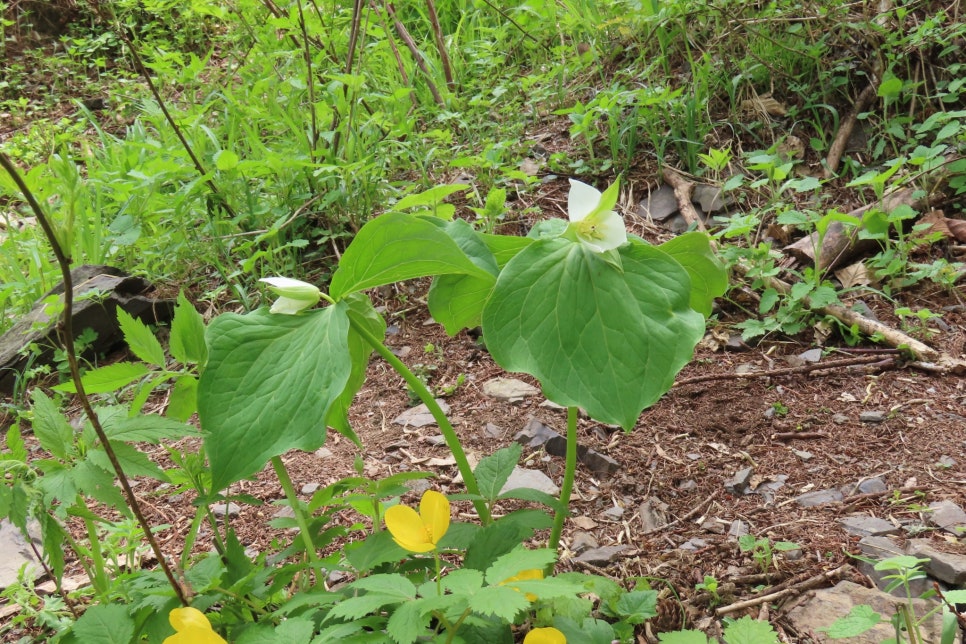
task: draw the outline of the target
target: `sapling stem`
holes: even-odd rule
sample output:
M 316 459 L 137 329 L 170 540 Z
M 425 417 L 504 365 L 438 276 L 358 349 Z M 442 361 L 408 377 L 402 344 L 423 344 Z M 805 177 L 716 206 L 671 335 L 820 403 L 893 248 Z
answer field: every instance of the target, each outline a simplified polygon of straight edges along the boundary
M 577 462 L 577 429 L 578 407 L 568 406 L 566 448 L 564 477 L 561 487 L 559 499 L 560 503 L 555 512 L 554 521 L 548 545 L 554 551 L 558 550 L 564 522 L 568 514 L 570 497 L 573 487 Z
M 271 461 L 276 474 L 294 513 L 306 551 L 307 560 L 311 563 L 316 563 L 318 558 L 311 535 L 305 511 L 296 494 L 294 487 L 280 456 L 273 456 Z
M 355 322 L 350 315 L 350 323 L 353 329 L 396 371 L 401 375 L 412 390 L 426 406 L 435 419 L 454 458 L 468 493 L 475 496 L 481 496 L 476 479 L 460 441 L 453 427 L 430 391 L 422 381 L 377 338 L 362 325 Z M 492 520 L 488 507 L 482 499 L 475 499 L 473 503 L 482 524 L 487 526 Z

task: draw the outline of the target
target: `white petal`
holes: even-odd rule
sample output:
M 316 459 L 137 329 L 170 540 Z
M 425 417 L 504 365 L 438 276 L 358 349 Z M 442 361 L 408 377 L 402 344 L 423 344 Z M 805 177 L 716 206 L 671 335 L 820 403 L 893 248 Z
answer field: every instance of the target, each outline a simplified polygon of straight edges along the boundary
M 601 192 L 590 186 L 574 179 L 570 179 L 570 190 L 568 196 L 568 212 L 569 220 L 573 222 L 582 220 L 596 208 L 600 201 L 601 196 Z
M 259 281 L 268 283 L 273 291 L 282 296 L 295 299 L 310 300 L 317 303 L 320 298 L 320 292 L 317 287 L 309 283 L 294 279 L 283 277 L 261 278 Z
M 599 253 L 618 248 L 627 243 L 627 238 L 623 218 L 614 211 L 602 216 L 596 227 L 594 236 L 590 237 L 578 234 L 578 240 L 593 251 Z
M 308 300 L 294 299 L 286 297 L 281 297 L 271 306 L 270 313 L 275 314 L 295 315 L 307 308 L 314 306 L 315 303 Z

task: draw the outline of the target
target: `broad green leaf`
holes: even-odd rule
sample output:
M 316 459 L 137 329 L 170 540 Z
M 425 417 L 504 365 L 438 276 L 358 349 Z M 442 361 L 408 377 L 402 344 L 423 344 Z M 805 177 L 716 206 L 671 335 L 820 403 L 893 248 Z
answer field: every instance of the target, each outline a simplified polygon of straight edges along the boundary
M 509 490 L 499 495 L 498 499 L 514 499 L 543 504 L 544 505 L 556 512 L 561 506 L 558 498 L 545 492 L 531 488 L 521 488 L 523 487 Z
M 902 79 L 890 75 L 883 79 L 878 88 L 877 93 L 879 97 L 887 98 L 891 98 L 899 95 L 903 87 L 903 83 Z
M 331 281 L 330 293 L 337 300 L 350 293 L 411 278 L 455 273 L 485 276 L 490 274 L 474 264 L 446 231 L 427 219 L 416 216 L 396 213 L 387 213 L 366 223 L 346 250 Z
M 392 573 L 377 574 L 362 578 L 350 584 L 352 588 L 365 590 L 370 592 L 393 596 L 400 600 L 414 599 L 416 595 L 416 588 L 410 580 L 400 574 Z
M 583 246 L 564 239 L 534 241 L 505 266 L 483 314 L 483 327 L 488 349 L 498 364 L 509 371 L 530 373 L 540 381 L 548 398 L 561 405 L 582 407 L 596 420 L 621 425 L 626 431 L 633 428 L 641 411 L 658 400 L 672 385 L 676 373 L 690 360 L 694 347 L 704 333 L 704 317 L 690 307 L 691 285 L 687 271 L 673 257 L 651 246 L 634 242 L 619 249 L 624 273 L 615 270 Z
M 352 366 L 347 340 L 349 327 L 348 304 L 338 303 L 324 309 L 296 316 L 271 314 L 265 307 L 243 316 L 231 314 L 222 315 L 208 326 L 209 360 L 200 380 L 198 393 L 199 413 L 212 475 L 212 486 L 216 491 L 260 470 L 270 458 L 292 449 L 314 450 L 324 444 L 328 412 L 346 389 Z
M 486 586 L 472 595 L 469 600 L 469 606 L 471 610 L 484 616 L 493 615 L 510 623 L 518 613 L 529 608 L 530 603 L 523 593 L 506 586 Z
M 723 295 L 728 287 L 728 274 L 713 252 L 707 235 L 697 232 L 691 232 L 675 237 L 657 247 L 672 256 L 688 273 L 691 283 L 690 307 L 707 317 L 711 315 L 713 299 Z
M 109 439 L 121 441 L 158 443 L 162 439 L 179 439 L 189 435 L 197 435 L 196 430 L 191 426 L 181 421 L 154 414 L 140 415 L 132 417 L 121 416 L 113 413 L 98 416 Z
M 685 630 L 666 633 L 659 633 L 658 638 L 661 644 L 710 644 L 710 641 L 706 635 L 700 631 L 694 630 Z
M 165 367 L 165 357 L 163 348 L 148 326 L 133 317 L 121 308 L 117 308 L 117 316 L 120 328 L 130 349 L 140 360 L 159 367 Z
M 171 326 L 170 341 L 170 351 L 173 357 L 183 364 L 195 364 L 204 365 L 207 358 L 207 347 L 205 343 L 205 324 L 202 316 L 181 292 L 178 297 Z
M 501 489 L 508 479 L 521 456 L 522 446 L 515 442 L 507 447 L 499 450 L 481 460 L 474 471 L 481 495 L 489 501 L 495 500 L 499 495 Z
M 724 630 L 724 637 L 726 644 L 779 644 L 777 634 L 769 623 L 756 620 L 747 615 L 729 624 Z
M 534 531 L 521 524 L 510 522 L 501 519 L 479 529 L 467 548 L 467 553 L 463 563 L 466 569 L 486 570 L 497 558 L 509 552 L 530 537 Z
M 346 549 L 346 558 L 349 564 L 358 572 L 362 573 L 371 570 L 380 564 L 399 561 L 407 556 L 406 551 L 396 544 L 388 530 L 382 530 L 371 535 L 362 542 L 352 543 Z
M 636 625 L 640 624 L 649 619 L 657 614 L 656 608 L 657 592 L 652 590 L 629 591 L 619 598 L 614 607 L 619 616 L 630 623 Z
M 130 644 L 134 636 L 135 628 L 135 623 L 125 606 L 114 603 L 106 603 L 90 606 L 73 626 L 73 632 L 84 644 Z
M 455 594 L 471 594 L 483 586 L 483 575 L 480 571 L 466 568 L 459 568 L 443 577 L 442 582 L 443 589 Z
M 496 278 L 492 276 L 483 277 L 474 275 L 450 275 L 441 275 L 434 280 L 428 294 L 428 306 L 431 314 L 436 321 L 443 325 L 448 335 L 453 336 L 463 329 L 480 326 L 482 319 L 482 312 L 488 298 L 496 282 Z
M 289 644 L 311 641 L 315 627 L 314 622 L 303 617 L 292 617 L 283 621 L 277 626 L 270 624 L 258 624 L 248 628 L 235 640 L 235 644 Z
M 168 400 L 168 405 L 166 411 L 166 415 L 174 420 L 183 421 L 187 421 L 197 410 L 197 399 L 198 379 L 190 375 L 184 375 L 176 379 Z
M 549 577 L 544 579 L 519 581 L 510 582 L 506 585 L 526 595 L 533 595 L 542 600 L 550 600 L 561 597 L 575 596 L 585 592 L 582 585 L 554 577 Z
M 83 374 L 82 381 L 85 393 L 92 394 L 107 393 L 117 391 L 133 382 L 139 380 L 151 372 L 148 366 L 141 362 L 120 362 L 91 370 Z M 72 380 L 55 386 L 53 390 L 76 393 L 76 388 Z
M 238 155 L 234 152 L 230 150 L 219 150 L 213 157 L 218 170 L 225 171 L 231 170 L 238 166 L 240 160 Z
M 347 313 L 351 322 L 347 337 L 347 343 L 351 364 L 351 372 L 344 390 L 330 410 L 326 423 L 351 440 L 358 443 L 358 439 L 350 426 L 348 418 L 348 410 L 352 403 L 356 394 L 365 381 L 367 365 L 374 348 L 352 327 L 361 327 L 380 341 L 385 337 L 386 323 L 380 314 L 373 308 L 370 300 L 362 294 L 351 294 L 342 300 L 348 305 Z
M 522 250 L 532 244 L 534 239 L 527 237 L 520 237 L 514 236 L 479 233 L 479 235 L 493 255 L 500 269 Z M 558 221 L 563 225 L 561 231 L 566 228 L 566 222 L 559 220 L 553 220 Z
M 33 391 L 33 432 L 43 448 L 58 458 L 66 460 L 74 450 L 74 431 L 56 405 L 38 388 Z
M 606 622 L 585 617 L 580 623 L 568 617 L 556 615 L 552 624 L 565 635 L 567 644 L 610 644 L 615 638 L 613 628 Z
M 545 548 L 530 550 L 518 544 L 516 548 L 510 552 L 501 556 L 486 570 L 485 575 L 487 584 L 492 585 L 498 584 L 526 570 L 536 569 L 543 570 L 556 561 L 556 554 L 551 550 Z

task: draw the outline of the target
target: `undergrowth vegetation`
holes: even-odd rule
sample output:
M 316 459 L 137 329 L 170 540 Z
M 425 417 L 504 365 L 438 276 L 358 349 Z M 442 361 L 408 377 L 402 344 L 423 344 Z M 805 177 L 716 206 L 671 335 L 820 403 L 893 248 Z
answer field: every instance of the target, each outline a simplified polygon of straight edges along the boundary
M 140 362 L 81 371 L 69 349 L 65 383 L 10 402 L 0 512 L 25 531 L 29 519 L 40 521 L 49 570 L 58 581 L 64 572 L 63 541 L 93 583 L 40 607 L 25 583 L 7 594 L 27 608 L 15 624 L 60 641 L 220 641 L 211 626 L 234 641 L 507 642 L 529 629 L 528 642 L 629 642 L 654 611 L 653 580 L 630 580 L 623 586 L 597 575 L 552 574 L 567 499 L 533 495 L 523 499 L 549 508 L 489 517 L 519 453 L 504 449 L 470 469 L 455 436 L 447 436 L 479 521 L 442 526 L 450 501 L 430 496 L 425 512 L 396 513 L 409 476 L 371 482 L 360 474 L 319 490 L 308 504 L 295 497 L 279 456 L 289 448 L 315 449 L 326 437 L 305 420 L 354 436 L 345 415 L 373 350 L 402 372 L 380 341 L 386 325 L 362 291 L 416 277 L 435 277 L 428 304 L 449 333 L 481 325 L 497 362 L 540 379 L 551 400 L 627 429 L 669 386 L 708 325 L 731 323 L 747 339 L 823 327 L 857 343 L 862 331 L 828 312 L 860 289 L 880 295 L 903 320 L 932 320 L 902 301 L 903 290 L 925 280 L 955 295 L 964 267 L 917 216 L 938 202 L 961 206 L 966 187 L 966 23 L 939 2 L 875 9 L 873 3 L 610 0 L 446 0 L 355 3 L 339 0 L 36 2 L 0 1 L 0 108 L 4 121 L 0 151 L 18 167 L 0 174 L 0 329 L 8 328 L 63 278 L 64 263 L 113 265 L 182 291 L 166 349 L 136 320 L 122 320 L 124 335 Z M 727 207 L 685 223 L 690 232 L 653 247 L 632 234 L 616 240 L 612 210 L 632 211 L 662 175 L 707 184 Z M 212 502 L 250 500 L 224 491 L 271 462 L 286 493 L 293 517 L 276 521 L 279 549 L 252 559 L 210 512 Z M 653 310 L 666 296 L 672 316 L 640 322 L 648 339 L 669 349 L 651 390 L 628 393 L 621 372 L 575 384 L 545 352 L 564 350 L 574 372 L 599 375 L 598 351 L 634 344 L 607 331 L 636 323 L 626 302 Z M 548 279 L 568 296 L 547 303 L 576 318 L 595 287 L 627 294 L 591 340 L 557 334 L 563 348 L 527 344 L 542 321 L 518 319 L 519 294 Z M 182 558 L 162 554 L 129 489 L 122 496 L 112 482 L 127 475 L 155 477 L 199 498 Z M 842 234 L 875 250 L 848 280 L 821 259 L 825 243 Z M 200 436 L 186 421 L 199 409 L 206 441 L 168 450 L 175 466 L 162 472 L 134 444 Z M 531 205 L 571 177 L 570 225 Z M 68 395 L 82 391 L 100 397 L 77 433 L 59 412 Z M 777 642 L 771 627 L 748 619 L 727 625 L 727 642 Z M 260 278 L 288 300 L 329 303 L 319 311 L 265 310 Z M 265 426 L 243 420 L 278 413 L 288 428 L 240 460 L 237 449 L 263 441 Z M 817 262 L 788 267 L 779 247 L 805 235 Z M 281 410 L 258 406 L 283 394 L 285 382 L 316 387 Z M 218 551 L 196 559 L 190 545 L 208 522 Z M 144 414 L 144 402 L 159 387 L 170 393 L 166 416 Z M 30 426 L 50 458 L 29 458 L 20 434 Z M 135 569 L 144 541 L 153 545 L 161 571 Z M 351 571 L 355 581 L 339 589 L 327 588 L 324 575 L 336 569 Z M 201 302 L 230 313 L 207 325 L 194 308 Z M 726 289 L 725 268 L 736 277 L 724 312 L 710 306 Z M 415 374 L 405 382 L 432 409 L 433 397 Z M 267 389 L 237 371 L 239 362 L 270 377 Z M 329 521 L 344 509 L 360 517 L 351 530 Z M 698 632 L 678 632 L 662 642 L 707 642 Z M 549 548 L 526 549 L 523 544 L 550 528 Z M 202 639 L 170 639 L 172 627 Z M 729 322 L 725 313 L 744 310 L 741 322 Z

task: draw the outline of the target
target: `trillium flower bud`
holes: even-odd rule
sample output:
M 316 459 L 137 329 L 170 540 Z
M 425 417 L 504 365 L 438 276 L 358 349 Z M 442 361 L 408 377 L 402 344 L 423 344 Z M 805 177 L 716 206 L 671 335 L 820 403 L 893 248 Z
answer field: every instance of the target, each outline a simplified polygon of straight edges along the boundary
M 294 315 L 317 304 L 321 298 L 321 291 L 314 285 L 298 280 L 282 277 L 261 278 L 259 281 L 269 284 L 269 289 L 280 296 L 270 309 L 271 313 L 279 314 Z

